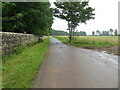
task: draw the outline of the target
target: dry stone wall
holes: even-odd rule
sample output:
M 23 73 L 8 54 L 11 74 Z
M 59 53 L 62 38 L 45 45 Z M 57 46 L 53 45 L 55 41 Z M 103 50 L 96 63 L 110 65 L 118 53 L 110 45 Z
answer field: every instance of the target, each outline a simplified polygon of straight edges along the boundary
M 17 48 L 21 46 L 24 46 L 28 44 L 33 42 L 37 42 L 38 41 L 38 37 L 35 36 L 31 34 L 16 33 L 4 32 L 0 32 L 0 35 L 2 39 L 1 44 L 0 42 L 0 47 L 2 51 L 2 55 L 9 55 L 11 53 Z

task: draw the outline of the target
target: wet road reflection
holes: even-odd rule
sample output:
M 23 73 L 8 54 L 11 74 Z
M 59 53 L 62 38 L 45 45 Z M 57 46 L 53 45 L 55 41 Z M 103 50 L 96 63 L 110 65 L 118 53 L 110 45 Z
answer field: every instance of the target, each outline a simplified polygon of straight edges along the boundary
M 33 87 L 38 88 L 117 88 L 118 86 L 118 56 L 108 54 L 91 50 L 84 49 L 71 46 L 64 44 L 58 40 L 52 37 L 51 38 L 51 43 L 46 57 L 44 63 L 41 68 L 35 81 L 35 83 L 33 86 Z

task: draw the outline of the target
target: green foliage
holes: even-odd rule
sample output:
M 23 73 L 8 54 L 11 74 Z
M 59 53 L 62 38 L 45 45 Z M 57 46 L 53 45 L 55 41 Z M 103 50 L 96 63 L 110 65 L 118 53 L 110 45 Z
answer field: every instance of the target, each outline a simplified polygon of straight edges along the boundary
M 109 31 L 103 31 L 102 34 L 102 36 L 109 36 L 109 34 L 110 36 Z
M 86 1 L 82 1 L 84 2 L 56 2 L 54 3 L 57 8 L 54 9 L 54 16 L 59 18 L 62 19 L 66 20 L 68 23 L 69 36 L 70 42 L 71 42 L 73 34 L 75 30 L 75 29 L 79 24 L 80 23 L 86 23 L 87 20 L 94 19 L 93 15 L 94 16 L 93 12 L 94 10 L 94 9 L 88 6 L 88 2 Z
M 97 36 L 101 36 L 101 33 L 98 29 L 97 32 L 96 30 Z
M 3 56 L 2 54 L 2 59 L 4 59 L 7 57 L 11 57 L 13 53 L 14 54 L 17 55 L 23 52 L 23 50 L 35 45 L 36 44 L 39 42 L 33 42 L 31 43 L 30 43 L 25 46 L 20 46 L 14 49 L 12 53 L 9 55 L 7 55 Z M 6 60 L 2 61 L 4 62 Z
M 96 32 L 96 36 L 117 36 L 118 34 L 118 33 L 117 29 L 113 30 L 113 29 L 108 30 L 110 31 L 104 31 L 100 32 L 98 29 Z M 93 30 L 92 35 L 95 36 L 95 31 L 94 32 Z M 114 35 L 113 33 L 114 31 Z
M 82 31 L 78 32 L 74 32 L 74 36 L 87 36 L 86 32 L 85 31 Z
M 53 22 L 53 16 L 52 9 L 50 7 L 50 3 L 48 2 L 3 2 L 2 5 L 2 15 L 3 19 L 2 17 L 3 25 L 3 31 L 11 32 L 24 33 L 24 32 L 37 35 L 42 36 L 47 34 L 51 28 L 51 26 Z
M 118 45 L 118 37 L 114 37 L 102 36 L 93 36 L 95 37 L 91 36 L 85 36 L 75 37 L 74 41 L 70 43 L 69 41 L 68 43 L 68 37 L 66 36 L 58 36 L 54 37 L 61 41 L 68 44 L 80 47 L 107 47 L 111 46 Z
M 112 32 L 113 34 L 113 29 L 110 29 L 109 31 L 111 36 L 113 36 L 113 35 Z
M 23 53 L 18 54 L 14 54 L 9 57 L 4 58 L 3 61 L 4 61 L 2 65 L 4 70 L 3 71 L 3 87 L 6 88 L 31 88 L 35 77 L 37 72 L 38 72 L 38 70 L 43 61 L 45 55 L 49 45 L 50 39 L 46 39 L 41 43 L 39 43 L 33 46 L 26 48 L 21 52 Z
M 34 42 L 30 43 L 25 46 L 21 46 L 15 49 L 13 53 L 15 54 L 19 54 L 23 52 L 23 50 L 35 45 L 36 43 L 37 45 L 37 42 Z
M 69 34 L 70 33 L 58 30 L 51 30 L 51 31 L 50 35 L 55 36 L 68 36 Z M 87 35 L 85 31 L 82 31 L 78 32 L 74 32 L 74 36 L 87 36 Z
M 117 29 L 115 29 L 114 34 L 116 37 L 118 34 L 118 33 Z
M 95 32 L 93 31 L 92 30 L 92 35 L 95 36 Z
M 63 42 L 64 43 L 68 43 L 69 42 L 69 38 L 66 36 L 52 36 L 55 38 Z
M 57 30 L 51 30 L 50 35 L 53 35 L 51 36 L 56 35 L 68 35 L 68 33 L 63 31 Z

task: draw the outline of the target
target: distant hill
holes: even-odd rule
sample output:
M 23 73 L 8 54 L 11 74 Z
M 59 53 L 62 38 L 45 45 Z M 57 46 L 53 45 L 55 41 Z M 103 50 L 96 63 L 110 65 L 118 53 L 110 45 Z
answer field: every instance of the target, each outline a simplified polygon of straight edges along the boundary
M 60 36 L 68 35 L 68 32 L 67 32 L 60 30 L 51 30 L 50 35 L 62 35 Z

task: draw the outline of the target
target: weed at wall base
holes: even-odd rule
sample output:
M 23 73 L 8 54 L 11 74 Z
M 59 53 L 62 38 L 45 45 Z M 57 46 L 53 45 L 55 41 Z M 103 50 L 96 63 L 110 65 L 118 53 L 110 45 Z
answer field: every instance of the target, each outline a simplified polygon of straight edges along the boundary
M 25 48 L 21 53 L 17 54 L 11 55 L 11 57 L 7 57 L 4 59 L 6 59 L 3 63 L 3 69 L 4 67 L 3 74 L 3 84 L 4 88 L 31 88 L 32 86 L 33 80 L 35 77 L 39 67 L 42 63 L 43 61 L 47 50 L 50 42 L 49 38 L 48 38 L 43 41 L 44 42 L 38 43 L 30 47 Z

